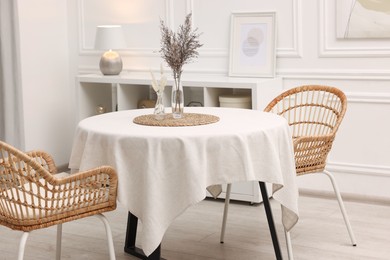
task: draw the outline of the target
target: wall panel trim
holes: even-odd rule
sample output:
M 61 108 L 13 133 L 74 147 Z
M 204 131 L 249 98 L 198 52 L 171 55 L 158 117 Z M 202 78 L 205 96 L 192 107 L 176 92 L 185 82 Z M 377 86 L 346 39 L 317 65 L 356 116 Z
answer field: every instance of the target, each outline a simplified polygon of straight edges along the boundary
M 390 80 L 390 70 L 362 70 L 340 69 L 336 70 L 330 69 L 277 69 L 277 75 L 287 79 L 322 79 L 355 80 L 365 80 L 369 81 L 378 80 Z
M 280 58 L 302 58 L 302 9 L 301 0 L 292 0 L 293 9 L 292 12 L 293 17 L 292 26 L 293 39 L 292 40 L 293 44 L 292 47 L 288 48 L 277 48 L 277 57 Z M 278 20 L 278 16 L 276 16 L 276 21 Z M 278 21 L 277 24 L 278 26 Z
M 84 16 L 85 11 L 84 4 L 85 0 L 79 0 L 78 3 L 79 27 L 78 29 L 79 41 L 79 56 L 96 56 L 101 57 L 101 51 L 95 49 L 91 46 L 87 46 L 85 38 L 85 14 Z M 120 51 L 121 57 L 130 56 L 143 56 L 147 57 L 154 56 L 159 57 L 158 50 L 150 48 L 128 48 L 128 49 Z M 165 0 L 165 11 L 164 9 L 166 23 L 170 28 L 174 28 L 174 0 Z
M 292 0 L 292 4 L 293 8 L 292 13 L 293 18 L 292 25 L 292 33 L 293 35 L 291 47 L 281 47 L 276 49 L 276 54 L 277 58 L 302 58 L 302 9 L 301 0 Z M 101 52 L 92 48 L 91 46 L 87 46 L 85 36 L 85 15 L 84 0 L 80 0 L 78 5 L 79 25 L 79 56 L 100 56 Z M 144 56 L 148 57 L 153 56 L 159 56 L 158 54 L 154 54 L 157 50 L 142 48 L 130 48 L 125 50 L 121 51 L 121 56 Z M 204 48 L 199 51 L 202 57 L 229 57 L 229 50 L 226 48 Z M 172 29 L 175 29 L 174 13 L 175 15 L 174 0 L 165 0 L 165 16 L 167 25 Z M 186 13 L 193 13 L 192 21 L 195 25 L 196 13 L 194 13 L 194 0 L 186 0 Z
M 355 103 L 359 103 L 378 104 L 390 104 L 390 93 L 386 93 L 364 92 L 345 92 L 346 96 L 347 96 L 348 102 Z
M 328 162 L 327 164 L 327 168 L 329 171 L 359 175 L 375 176 L 386 177 L 390 177 L 390 166 L 372 165 L 358 164 L 346 163 Z

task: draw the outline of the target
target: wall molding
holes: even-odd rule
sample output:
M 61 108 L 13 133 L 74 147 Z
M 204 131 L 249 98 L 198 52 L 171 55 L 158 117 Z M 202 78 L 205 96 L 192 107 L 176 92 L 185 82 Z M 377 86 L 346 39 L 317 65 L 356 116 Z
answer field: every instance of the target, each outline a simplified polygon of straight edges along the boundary
M 202 69 L 204 70 L 196 69 L 191 69 L 189 68 L 185 70 L 186 74 L 192 74 L 197 75 L 195 74 L 208 75 L 219 75 L 217 76 L 223 75 L 227 75 L 227 71 L 220 69 Z M 91 74 L 100 73 L 99 67 L 95 66 L 88 66 L 84 65 L 78 67 L 78 74 Z M 147 74 L 150 70 L 155 71 L 159 71 L 161 67 L 150 68 L 131 67 L 123 69 L 122 73 L 143 72 L 147 72 Z
M 370 165 L 362 164 L 348 163 L 332 162 L 328 162 L 327 165 L 327 169 L 330 171 L 342 173 L 359 175 L 372 176 L 389 177 L 390 179 L 390 166 L 378 165 Z
M 194 22 L 194 10 L 193 5 L 194 7 L 194 1 L 192 0 L 187 0 L 186 3 L 186 14 L 192 13 L 191 22 L 192 24 L 196 24 Z
M 334 15 L 330 15 L 330 5 L 335 3 L 336 1 L 320 0 L 318 7 L 319 26 L 318 31 L 319 52 L 318 56 L 324 58 L 340 57 L 345 58 L 368 57 L 372 58 L 385 57 L 390 57 L 389 40 L 384 39 L 382 40 L 383 44 L 378 44 L 378 40 L 368 39 L 338 39 L 336 36 L 336 25 L 335 21 L 331 21 L 328 19 L 332 18 L 336 19 L 336 9 L 334 5 Z
M 85 14 L 84 16 L 85 11 L 84 4 L 84 0 L 80 0 L 79 2 L 78 0 L 78 6 L 79 24 L 78 32 L 79 38 L 79 55 L 83 54 L 83 53 L 87 48 L 86 49 L 85 38 L 85 29 L 84 31 L 85 25 Z M 97 55 L 97 50 L 96 53 Z
M 292 13 L 293 17 L 292 26 L 292 31 L 293 37 L 292 41 L 293 45 L 289 48 L 277 48 L 277 57 L 282 58 L 302 58 L 302 9 L 301 0 L 292 0 L 293 9 Z
M 363 194 L 349 193 L 341 192 L 342 197 L 344 202 L 346 201 L 364 203 L 374 204 L 381 205 L 389 206 L 390 204 L 390 198 L 382 196 L 376 196 Z M 303 188 L 299 188 L 299 192 L 300 196 L 313 197 L 327 199 L 335 200 L 335 196 L 334 191 L 315 190 L 311 189 Z
M 159 50 L 160 49 L 146 48 L 132 48 L 130 49 L 118 51 L 123 59 L 124 56 L 125 57 L 160 57 Z M 86 49 L 80 52 L 80 56 L 93 56 L 100 57 L 102 53 L 101 51 L 97 50 L 90 49 Z
M 357 81 L 390 81 L 390 70 L 320 70 L 277 70 L 277 76 L 283 78 L 284 82 L 286 80 L 334 80 Z M 350 91 L 345 93 L 348 99 L 348 102 L 355 103 L 382 104 L 390 104 L 390 89 L 389 92 L 358 92 L 360 91 L 354 92 Z
M 85 11 L 84 4 L 85 0 L 79 0 L 78 3 L 79 29 L 78 27 L 79 43 L 79 56 L 96 56 L 101 57 L 101 51 L 93 49 L 91 46 L 87 46 L 85 36 Z M 122 57 L 127 56 L 143 56 L 147 57 L 154 56 L 159 57 L 158 50 L 151 48 L 129 48 L 120 52 Z M 165 9 L 164 11 L 166 24 L 171 28 L 174 28 L 174 0 L 165 0 Z
M 165 13 L 166 23 L 172 30 L 174 27 L 174 1 L 172 0 L 165 0 Z
M 358 103 L 377 104 L 390 104 L 390 93 L 385 93 L 365 92 L 345 92 L 346 95 L 349 103 Z
M 302 58 L 302 7 L 301 0 L 292 0 L 292 4 L 293 8 L 292 13 L 292 47 L 281 47 L 276 49 L 276 58 Z M 78 1 L 79 29 L 79 56 L 100 56 L 101 52 L 92 48 L 91 46 L 87 46 L 86 42 L 85 33 L 85 0 Z M 151 48 L 131 48 L 121 51 L 121 57 L 132 56 L 159 57 L 158 52 L 156 55 L 156 50 Z M 204 48 L 198 52 L 200 52 L 200 56 L 209 58 L 212 57 L 222 57 L 229 58 L 229 48 Z M 165 8 L 164 12 L 167 25 L 173 30 L 175 27 L 175 15 L 174 0 L 165 0 Z M 194 0 L 186 0 L 186 8 L 185 10 L 187 14 L 191 12 L 193 13 L 192 19 L 192 23 L 195 24 L 196 17 L 196 13 L 194 13 Z
M 330 80 L 334 79 L 343 80 L 364 80 L 368 81 L 379 80 L 390 80 L 390 70 L 362 70 L 340 69 L 336 70 L 330 69 L 277 69 L 277 75 L 286 79 L 323 79 Z

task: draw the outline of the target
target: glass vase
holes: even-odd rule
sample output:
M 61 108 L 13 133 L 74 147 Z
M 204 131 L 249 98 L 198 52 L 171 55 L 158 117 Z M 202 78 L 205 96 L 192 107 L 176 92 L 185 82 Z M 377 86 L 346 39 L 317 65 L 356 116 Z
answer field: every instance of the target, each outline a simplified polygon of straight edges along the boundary
M 180 81 L 175 81 L 175 85 L 172 88 L 172 94 L 171 98 L 172 106 L 172 114 L 173 118 L 178 119 L 183 117 L 184 101 L 184 96 L 183 87 Z
M 156 94 L 157 94 L 157 98 L 154 110 L 154 116 L 156 120 L 163 120 L 165 117 L 165 108 L 163 102 L 163 91 L 157 91 Z

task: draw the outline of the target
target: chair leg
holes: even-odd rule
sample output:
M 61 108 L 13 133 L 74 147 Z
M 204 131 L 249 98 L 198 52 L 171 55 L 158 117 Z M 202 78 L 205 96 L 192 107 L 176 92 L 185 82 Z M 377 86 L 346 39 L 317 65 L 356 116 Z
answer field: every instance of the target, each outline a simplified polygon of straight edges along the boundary
M 56 260 L 60 260 L 61 258 L 61 254 L 62 238 L 62 224 L 58 224 L 57 227 L 57 231 L 56 248 Z
M 345 209 L 344 204 L 339 191 L 337 184 L 333 175 L 329 172 L 325 170 L 324 172 L 330 179 L 333 186 L 334 191 L 336 195 L 339 205 L 341 211 L 346 225 L 348 230 L 351 241 L 353 246 L 355 246 L 357 245 L 355 237 L 348 218 L 347 213 Z
M 23 232 L 23 234 L 20 240 L 19 248 L 18 253 L 18 260 L 23 260 L 24 256 L 25 246 L 27 241 L 28 235 L 29 237 L 29 232 Z
M 293 260 L 294 259 L 293 254 L 292 245 L 291 241 L 290 232 L 289 232 L 285 230 L 285 235 L 287 250 L 288 254 L 288 258 L 289 260 Z
M 111 229 L 107 219 L 106 218 L 103 214 L 98 214 L 94 216 L 98 217 L 104 224 L 105 228 L 107 237 L 109 250 L 110 260 L 114 260 L 116 259 L 115 254 L 114 246 L 113 241 Z
M 220 243 L 224 243 L 224 239 L 226 226 L 227 217 L 228 213 L 228 209 L 230 200 L 231 188 L 231 183 L 227 184 L 227 188 L 226 192 L 224 208 L 223 219 L 220 238 Z

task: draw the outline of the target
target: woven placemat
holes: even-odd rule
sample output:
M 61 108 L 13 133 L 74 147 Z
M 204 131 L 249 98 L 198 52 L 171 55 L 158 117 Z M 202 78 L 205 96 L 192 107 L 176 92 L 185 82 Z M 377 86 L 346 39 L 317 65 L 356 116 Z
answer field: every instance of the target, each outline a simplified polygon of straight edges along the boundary
M 136 117 L 133 121 L 135 124 L 151 126 L 172 127 L 192 126 L 203 125 L 214 123 L 219 121 L 219 117 L 213 115 L 193 113 L 184 113 L 182 118 L 178 119 L 174 119 L 171 114 L 166 114 L 164 119 L 160 120 L 155 119 L 154 114 L 143 115 Z

